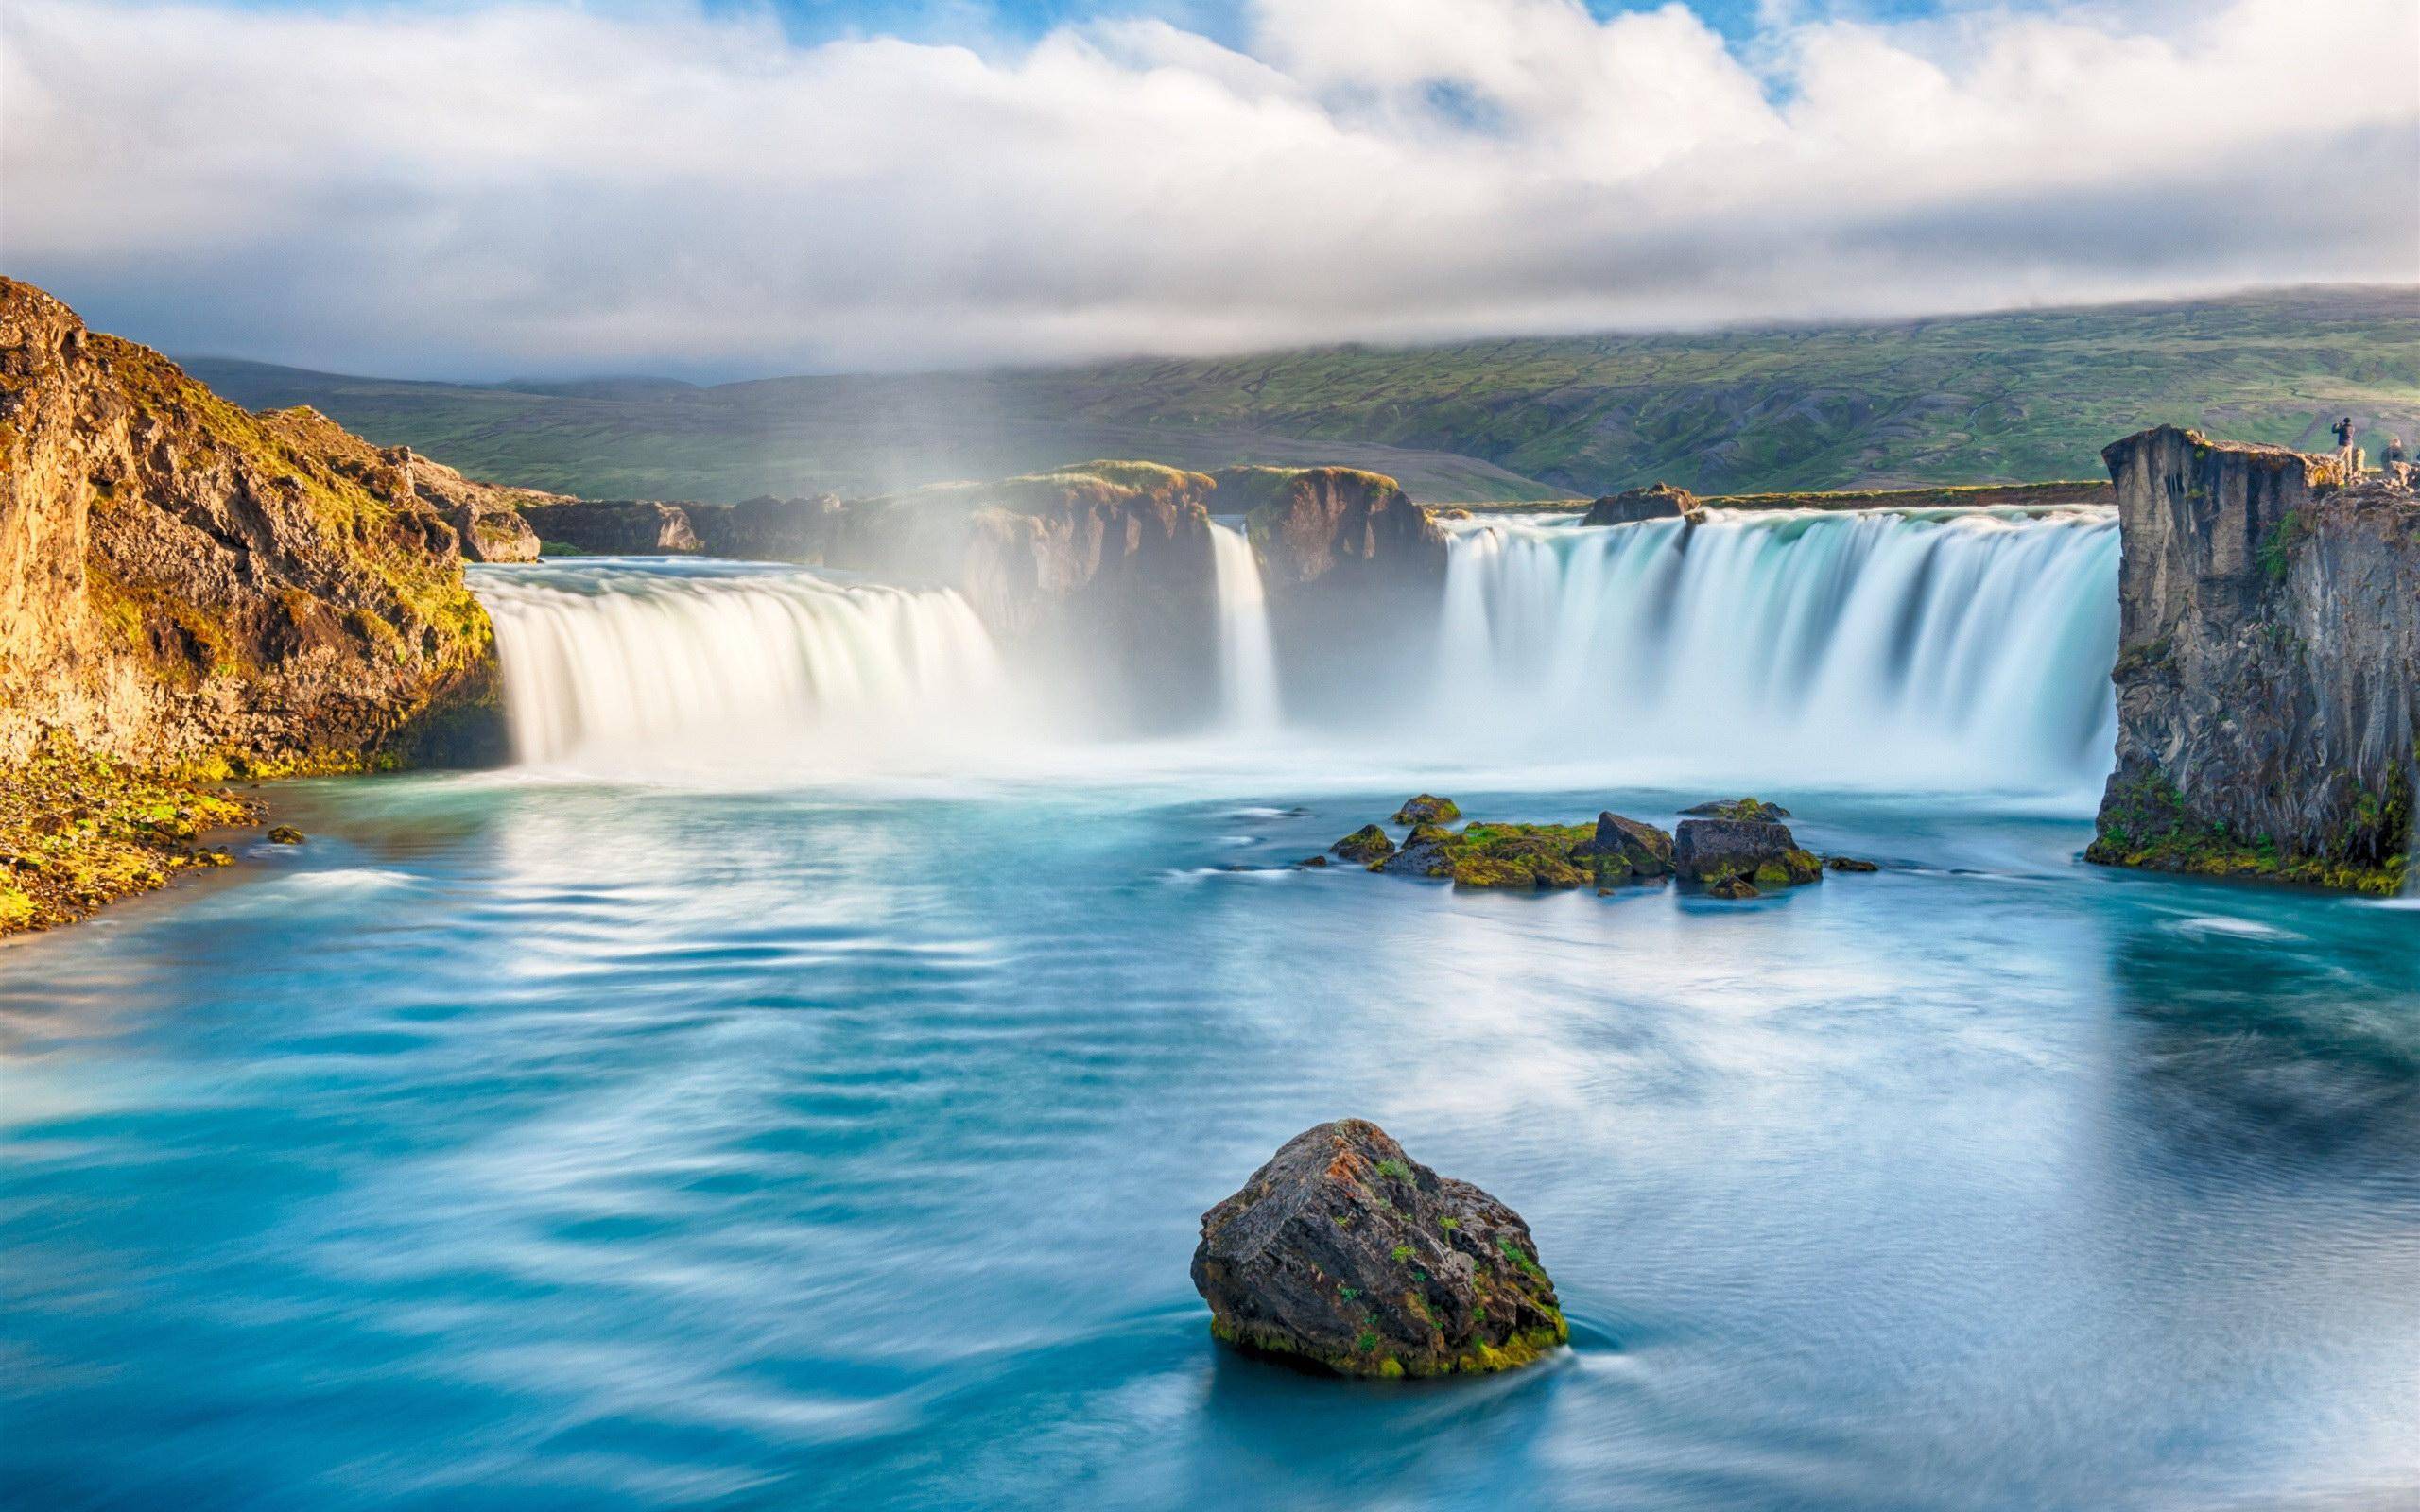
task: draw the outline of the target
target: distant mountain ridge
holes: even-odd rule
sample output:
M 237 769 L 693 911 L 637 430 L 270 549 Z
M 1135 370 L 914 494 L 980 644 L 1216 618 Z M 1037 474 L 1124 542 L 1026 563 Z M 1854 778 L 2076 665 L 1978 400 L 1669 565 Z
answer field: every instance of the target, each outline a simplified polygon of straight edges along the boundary
M 1498 340 L 1409 349 L 1326 348 L 1210 359 L 1153 359 L 982 372 L 777 378 L 707 387 L 640 377 L 475 386 L 352 377 L 205 357 L 185 366 L 222 393 L 253 407 L 308 404 L 379 443 L 411 445 L 482 475 L 582 496 L 735 500 L 759 494 L 868 493 L 952 478 L 1011 475 L 1089 455 L 1135 455 L 1201 470 L 1243 463 L 1346 464 L 1398 477 L 1414 497 L 1437 502 L 1586 496 L 1664 479 L 1704 494 L 2095 477 L 2101 446 L 2148 423 L 2170 422 L 2246 440 L 2316 446 L 2336 416 L 2353 414 L 2374 453 L 2390 431 L 2420 442 L 2420 286 L 2290 288 L 2193 301 L 2016 312 L 1893 323 Z

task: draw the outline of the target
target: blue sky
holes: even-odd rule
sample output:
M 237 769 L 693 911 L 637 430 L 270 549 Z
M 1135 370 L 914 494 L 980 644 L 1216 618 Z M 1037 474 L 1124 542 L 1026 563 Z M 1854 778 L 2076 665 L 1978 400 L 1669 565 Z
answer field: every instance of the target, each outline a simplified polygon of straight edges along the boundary
M 2408 68 L 2345 65 L 2348 36 L 2367 60 L 2420 57 L 2420 6 L 2400 0 L 1696 0 L 1690 9 L 1578 0 L 9 0 L 0 8 L 0 268 L 53 289 L 98 324 L 165 347 L 350 370 L 451 377 L 649 370 L 699 377 L 1240 351 L 1291 345 L 1913 315 L 2209 293 L 2251 285 L 2420 278 L 2420 97 Z

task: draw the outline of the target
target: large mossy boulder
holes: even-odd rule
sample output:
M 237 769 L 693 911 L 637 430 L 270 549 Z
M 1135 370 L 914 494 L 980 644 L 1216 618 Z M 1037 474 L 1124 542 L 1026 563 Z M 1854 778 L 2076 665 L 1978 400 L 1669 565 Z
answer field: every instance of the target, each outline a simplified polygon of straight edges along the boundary
M 1518 1214 L 1478 1188 L 1415 1163 L 1385 1131 L 1361 1119 L 1320 1124 L 1290 1140 L 1236 1193 L 1204 1213 L 1190 1276 L 1212 1309 L 1212 1332 L 1223 1342 L 1319 1370 L 1357 1377 L 1435 1376 L 1503 1370 L 1533 1363 L 1568 1340 L 1568 1328 L 1528 1227 Z
M 1424 793 L 1407 800 L 1392 817 L 1392 823 L 1413 825 L 1425 823 L 1449 823 L 1461 817 L 1461 811 L 1453 799 Z
M 1674 837 L 1657 827 L 1606 811 L 1600 812 L 1593 837 L 1574 854 L 1591 857 L 1599 884 L 1613 881 L 1616 864 L 1632 880 L 1648 880 L 1673 875 Z
M 1758 892 L 1820 881 L 1824 868 L 1820 859 L 1799 847 L 1788 826 L 1769 820 L 1689 818 L 1679 824 L 1671 861 L 1681 878 L 1720 898 L 1756 897 Z
M 1358 830 L 1334 843 L 1330 848 L 1330 853 L 1345 860 L 1373 865 L 1384 861 L 1395 853 L 1396 848 L 1392 838 L 1375 824 L 1366 824 Z

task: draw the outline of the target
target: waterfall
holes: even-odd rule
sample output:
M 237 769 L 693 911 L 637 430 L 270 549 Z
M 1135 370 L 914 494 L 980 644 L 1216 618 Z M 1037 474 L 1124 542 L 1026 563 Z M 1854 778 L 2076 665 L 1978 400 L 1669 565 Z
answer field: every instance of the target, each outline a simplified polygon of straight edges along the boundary
M 2116 731 L 2110 676 L 2117 644 L 2118 535 L 2114 511 L 2083 509 L 2035 516 L 2014 510 L 1831 513 L 1787 511 L 1723 514 L 1692 528 L 1675 521 L 1594 528 L 1534 518 L 1461 527 L 1453 539 L 1440 623 L 1439 682 L 1465 738 L 1542 751 L 1656 752 L 1720 770 L 1762 769 L 1802 781 L 1986 782 L 1997 787 L 2076 788 L 2106 775 Z
M 1223 723 L 1238 730 L 1266 730 L 1277 724 L 1280 716 L 1276 654 L 1271 637 L 1265 588 L 1256 557 L 1245 534 L 1232 526 L 1212 523 Z
M 531 763 L 679 742 L 692 749 L 760 750 L 770 734 L 809 738 L 821 732 L 859 752 L 887 734 L 922 745 L 969 738 L 1000 703 L 1008 682 L 984 627 L 957 593 L 837 583 L 802 570 L 668 559 L 475 567 L 469 579 L 495 625 L 510 727 L 520 760 Z

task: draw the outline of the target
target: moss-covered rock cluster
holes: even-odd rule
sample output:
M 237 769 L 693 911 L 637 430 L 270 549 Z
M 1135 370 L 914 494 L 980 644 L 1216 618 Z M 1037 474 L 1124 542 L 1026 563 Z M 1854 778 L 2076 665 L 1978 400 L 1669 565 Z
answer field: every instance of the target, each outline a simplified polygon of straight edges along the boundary
M 1822 880 L 1827 862 L 1800 846 L 1782 819 L 1789 810 L 1754 798 L 1718 800 L 1687 808 L 1676 833 L 1607 811 L 1592 826 L 1472 821 L 1456 830 L 1427 816 L 1460 818 L 1461 810 L 1451 800 L 1424 793 L 1397 809 L 1392 822 L 1410 825 L 1400 843 L 1377 823 L 1369 824 L 1334 843 L 1328 854 L 1382 874 L 1452 880 L 1458 886 L 1531 891 L 1595 887 L 1605 893 L 1619 885 L 1676 878 L 1685 886 L 1718 898 L 1745 899 Z M 1829 868 L 1846 872 L 1876 872 L 1873 862 L 1835 855 Z
M 208 784 L 152 774 L 83 750 L 52 734 L 18 761 L 0 765 L 0 935 L 71 921 L 116 899 L 162 885 L 182 869 L 225 865 L 232 858 L 223 847 L 208 844 L 209 832 L 256 823 L 260 807 L 242 796 Z
M 1337 841 L 1328 853 L 1387 874 L 1447 879 L 1467 887 L 1550 890 L 1595 886 L 1602 888 L 1671 875 L 1672 837 L 1653 826 L 1607 812 L 1592 825 L 1471 822 L 1455 831 L 1445 823 L 1461 817 L 1461 809 L 1451 799 L 1423 793 L 1400 806 L 1392 822 L 1411 826 L 1400 845 L 1374 822 Z
M 1204 1213 L 1191 1268 L 1194 1284 L 1212 1308 L 1212 1332 L 1222 1342 L 1322 1372 L 1384 1379 L 1495 1372 L 1533 1363 L 1568 1341 L 1568 1327 L 1530 1231 L 1519 1215 L 1475 1185 L 1440 1175 L 1413 1160 L 1374 1123 L 1350 1118 L 1315 1126 L 1291 1139 L 1237 1191 Z

